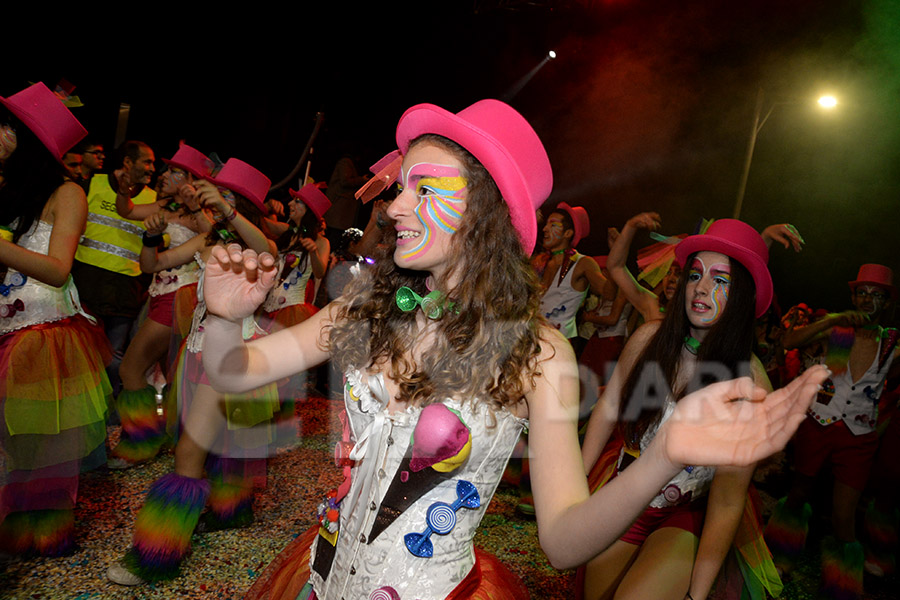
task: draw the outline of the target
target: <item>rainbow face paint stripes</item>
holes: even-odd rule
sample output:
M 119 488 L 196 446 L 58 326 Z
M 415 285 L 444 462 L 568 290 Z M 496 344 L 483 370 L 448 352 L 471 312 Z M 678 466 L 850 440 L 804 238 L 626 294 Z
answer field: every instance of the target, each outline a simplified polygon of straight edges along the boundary
M 710 274 L 715 284 L 709 296 L 712 307 L 712 310 L 708 317 L 701 319 L 702 322 L 710 324 L 718 320 L 724 310 L 730 288 L 731 277 L 729 265 L 718 263 L 710 266 Z
M 719 319 L 724 311 L 730 289 L 731 279 L 731 273 L 730 264 L 726 262 L 715 262 L 707 267 L 700 256 L 694 258 L 687 275 L 688 286 L 686 299 L 688 314 L 695 314 L 699 325 L 711 325 Z M 701 282 L 706 282 L 708 293 L 704 296 L 697 295 L 697 289 Z M 720 260 L 716 257 L 727 258 L 723 255 L 716 253 L 709 253 L 713 257 L 707 256 L 707 260 Z
M 450 235 L 454 234 L 462 217 L 467 188 L 467 180 L 460 175 L 459 169 L 450 166 L 425 163 L 416 163 L 405 173 L 401 173 L 401 186 L 406 187 L 414 186 L 419 202 L 413 211 L 424 229 L 417 245 L 401 255 L 402 259 L 413 259 L 427 252 L 433 245 L 437 230 Z

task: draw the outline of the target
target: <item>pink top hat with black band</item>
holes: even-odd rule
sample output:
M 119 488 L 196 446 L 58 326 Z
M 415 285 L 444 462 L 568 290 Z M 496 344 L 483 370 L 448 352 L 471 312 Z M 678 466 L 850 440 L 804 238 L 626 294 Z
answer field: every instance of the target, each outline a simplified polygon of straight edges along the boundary
M 212 176 L 214 165 L 213 161 L 202 153 L 186 144 L 181 141 L 178 151 L 173 155 L 171 159 L 163 159 L 164 163 L 170 166 L 182 169 L 190 173 L 195 177 L 201 179 L 206 179 Z
M 247 163 L 238 159 L 230 158 L 223 166 L 215 178 L 208 178 L 215 185 L 224 188 L 241 195 L 254 204 L 264 214 L 268 213 L 265 204 L 265 199 L 271 185 L 271 180 L 261 172 Z
M 401 117 L 396 130 L 396 141 L 401 152 L 405 154 L 414 138 L 424 134 L 437 134 L 456 142 L 473 155 L 490 173 L 509 208 L 511 219 L 526 254 L 530 255 L 534 248 L 537 236 L 536 210 L 548 197 L 552 188 L 552 170 L 545 150 L 535 131 L 521 115 L 508 105 L 497 100 L 488 99 L 480 101 L 455 114 L 431 104 L 420 104 L 408 109 Z
M 289 189 L 291 196 L 299 199 L 321 220 L 326 211 L 331 207 L 331 202 L 315 183 L 309 183 L 301 188 L 299 192 Z
M 738 261 L 750 272 L 756 286 L 756 318 L 762 316 L 770 306 L 773 296 L 773 283 L 767 266 L 768 256 L 768 249 L 760 234 L 751 226 L 741 221 L 733 219 L 721 219 L 714 222 L 704 234 L 690 236 L 681 241 L 675 248 L 676 259 L 684 268 L 689 255 L 702 251 L 718 252 Z
M 0 97 L 0 102 L 32 131 L 61 165 L 63 155 L 87 135 L 87 131 L 58 97 L 53 94 L 43 83 L 39 82 L 7 98 Z
M 896 289 L 893 285 L 893 273 L 891 268 L 882 265 L 869 263 L 862 265 L 859 270 L 856 280 L 848 282 L 849 287 L 855 292 L 856 288 L 861 285 L 871 285 L 881 287 L 888 291 L 892 299 L 897 298 L 897 293 Z
M 584 208 L 579 206 L 572 207 L 563 201 L 557 205 L 556 211 L 564 211 L 569 215 L 572 220 L 574 229 L 574 233 L 571 244 L 572 248 L 576 247 L 578 243 L 588 235 L 590 231 L 590 225 L 588 213 Z

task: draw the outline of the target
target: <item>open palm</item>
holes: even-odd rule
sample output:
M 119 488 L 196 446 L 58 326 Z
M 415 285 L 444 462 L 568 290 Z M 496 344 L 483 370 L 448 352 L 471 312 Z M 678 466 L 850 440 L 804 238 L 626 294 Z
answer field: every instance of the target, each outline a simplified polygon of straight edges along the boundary
M 747 466 L 782 449 L 792 436 L 803 419 L 821 384 L 830 374 L 824 366 L 817 366 L 809 369 L 787 386 L 767 395 L 747 377 L 710 385 L 679 400 L 671 418 L 666 424 L 666 451 L 672 461 L 683 464 Z
M 258 255 L 252 250 L 244 250 L 236 244 L 232 244 L 227 247 L 217 246 L 213 248 L 205 270 L 204 287 L 204 295 L 209 312 L 226 319 L 237 321 L 251 315 L 264 300 L 275 279 L 276 272 L 274 259 L 268 252 Z

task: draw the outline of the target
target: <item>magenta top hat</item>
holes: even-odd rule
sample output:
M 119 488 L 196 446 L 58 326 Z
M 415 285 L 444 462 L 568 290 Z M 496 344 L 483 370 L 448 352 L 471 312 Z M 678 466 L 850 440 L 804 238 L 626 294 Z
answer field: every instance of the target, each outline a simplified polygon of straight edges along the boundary
M 297 191 L 289 189 L 291 196 L 299 199 L 321 220 L 326 211 L 331 207 L 331 202 L 315 183 L 309 183 Z
M 896 289 L 893 285 L 893 274 L 891 268 L 877 264 L 865 264 L 860 267 L 856 280 L 848 282 L 850 288 L 855 291 L 856 287 L 863 285 L 872 285 L 882 287 L 889 291 L 892 299 L 897 297 Z
M 230 158 L 223 166 L 215 178 L 208 179 L 216 185 L 230 190 L 243 196 L 253 203 L 264 214 L 268 213 L 264 203 L 271 184 L 271 180 L 261 172 L 247 163 L 235 158 Z
M 721 219 L 714 222 L 704 234 L 690 236 L 681 241 L 675 248 L 676 259 L 684 268 L 688 257 L 695 252 L 706 251 L 718 252 L 740 262 L 750 273 L 755 283 L 756 291 L 756 318 L 762 316 L 770 306 L 773 296 L 773 283 L 767 266 L 768 256 L 768 249 L 760 234 L 751 226 L 741 221 L 733 219 Z
M 536 210 L 548 197 L 552 188 L 552 170 L 545 150 L 535 131 L 521 115 L 508 105 L 497 100 L 488 99 L 480 101 L 455 114 L 431 104 L 419 104 L 408 109 L 401 117 L 396 130 L 396 140 L 402 153 L 406 153 L 412 140 L 421 135 L 430 133 L 443 136 L 459 144 L 474 156 L 490 173 L 509 208 L 511 219 L 526 253 L 530 255 L 534 248 L 537 236 Z
M 576 247 L 580 240 L 584 239 L 590 233 L 590 226 L 588 212 L 581 206 L 572 207 L 563 201 L 557 205 L 556 212 L 562 210 L 569 214 L 574 226 L 574 233 L 571 244 L 572 248 Z
M 163 159 L 163 162 L 170 166 L 182 169 L 190 173 L 195 177 L 201 179 L 206 179 L 212 176 L 214 165 L 213 161 L 202 153 L 181 141 L 178 151 L 173 155 L 171 159 Z
M 87 135 L 87 131 L 58 97 L 53 94 L 43 83 L 39 82 L 7 98 L 0 97 L 0 102 L 30 129 L 60 163 L 64 154 Z

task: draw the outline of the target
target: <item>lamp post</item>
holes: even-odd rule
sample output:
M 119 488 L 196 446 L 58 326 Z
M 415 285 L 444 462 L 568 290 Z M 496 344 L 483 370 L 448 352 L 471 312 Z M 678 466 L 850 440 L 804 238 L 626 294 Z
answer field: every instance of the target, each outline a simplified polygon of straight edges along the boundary
M 757 138 L 760 131 L 771 115 L 776 106 L 782 104 L 796 104 L 796 101 L 773 102 L 764 116 L 761 116 L 764 102 L 764 93 L 761 86 L 758 91 L 754 112 L 753 123 L 748 143 L 746 155 L 738 189 L 733 215 L 736 220 L 740 218 L 742 206 Z M 824 95 L 817 100 L 818 104 L 823 108 L 829 110 L 837 106 L 837 99 L 830 95 Z

